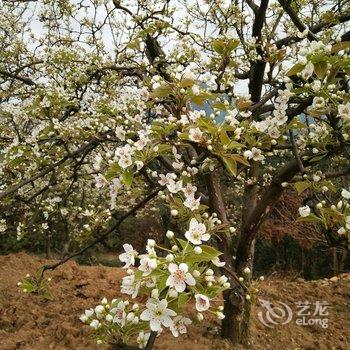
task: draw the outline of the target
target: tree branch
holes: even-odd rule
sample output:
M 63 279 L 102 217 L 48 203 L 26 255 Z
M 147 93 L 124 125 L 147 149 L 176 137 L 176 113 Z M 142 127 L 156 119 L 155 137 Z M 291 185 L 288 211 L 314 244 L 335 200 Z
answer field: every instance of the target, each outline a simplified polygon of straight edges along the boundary
M 59 160 L 59 161 L 55 162 L 45 169 L 44 169 L 28 179 L 22 181 L 15 185 L 14 185 L 2 192 L 0 192 L 0 199 L 1 199 L 15 192 L 24 186 L 42 177 L 43 177 L 51 172 L 56 168 L 66 162 L 67 160 L 72 159 L 78 156 L 86 151 L 89 151 L 93 149 L 100 143 L 106 140 L 107 133 L 98 138 L 94 137 L 88 142 L 79 148 L 75 151 Z
M 98 238 L 93 241 L 77 252 L 73 253 L 61 260 L 56 263 L 49 265 L 43 265 L 42 270 L 41 276 L 43 276 L 46 270 L 53 270 L 60 266 L 69 260 L 75 257 L 80 255 L 92 247 L 106 239 L 108 235 L 114 231 L 119 229 L 120 225 L 129 217 L 134 214 L 140 209 L 142 208 L 151 200 L 157 195 L 159 191 L 165 187 L 159 187 L 150 193 L 141 201 L 126 213 L 120 217 L 118 221 L 112 226 L 108 229 Z
M 334 22 L 325 21 L 318 24 L 310 27 L 309 29 L 312 33 L 316 34 L 324 30 L 325 29 L 333 27 L 341 23 L 342 23 L 346 22 L 350 20 L 350 11 L 347 11 L 339 16 Z M 299 42 L 303 40 L 303 38 L 299 38 L 298 36 L 292 35 L 276 41 L 275 44 L 279 50 L 282 46 L 287 46 L 292 43 L 296 43 Z
M 1 69 L 0 71 L 0 75 L 11 78 L 17 80 L 18 80 L 26 84 L 27 85 L 33 86 L 37 84 L 32 80 L 30 78 L 24 77 L 20 75 L 14 74 Z
M 307 28 L 302 22 L 294 11 L 290 5 L 290 2 L 283 0 L 278 0 L 278 1 L 282 7 L 286 12 L 289 16 L 294 24 L 298 29 L 301 33 L 302 32 Z M 314 40 L 318 40 L 316 36 L 312 32 L 310 29 L 307 35 L 307 36 L 310 41 Z

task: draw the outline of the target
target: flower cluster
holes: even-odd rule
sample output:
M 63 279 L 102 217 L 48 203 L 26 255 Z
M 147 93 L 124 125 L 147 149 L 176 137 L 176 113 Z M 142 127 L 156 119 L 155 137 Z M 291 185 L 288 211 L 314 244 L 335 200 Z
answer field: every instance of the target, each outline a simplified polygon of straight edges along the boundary
M 204 318 L 203 312 L 209 312 L 214 314 L 220 319 L 224 318 L 220 301 L 220 294 L 231 286 L 227 277 L 223 275 L 217 275 L 214 270 L 226 264 L 220 261 L 219 257 L 221 253 L 213 247 L 202 244 L 210 239 L 211 235 L 209 224 L 193 217 L 185 234 L 186 241 L 169 230 L 166 235 L 171 243 L 170 249 L 160 246 L 153 240 L 149 239 L 146 246 L 146 253 L 140 254 L 129 244 L 123 244 L 124 251 L 119 257 L 127 274 L 122 280 L 121 287 L 121 292 L 133 298 L 144 296 L 148 297 L 144 306 L 141 302 L 131 307 L 128 301 L 114 300 L 109 305 L 105 299 L 94 309 L 89 309 L 81 316 L 81 320 L 94 328 L 96 338 L 100 341 L 107 341 L 109 336 L 114 335 L 123 342 L 128 342 L 137 332 L 140 348 L 144 345 L 145 338 L 150 330 L 159 334 L 167 327 L 175 337 L 186 332 L 187 326 L 191 324 L 192 320 L 184 315 L 187 303 L 194 302 L 197 313 L 196 319 L 200 321 Z
M 332 204 L 328 205 L 325 200 L 318 202 L 313 213 L 308 205 L 299 208 L 299 212 L 300 216 L 299 220 L 303 221 L 307 221 L 314 222 L 321 224 L 324 228 L 329 229 L 334 229 L 340 237 L 344 237 L 348 240 L 348 244 L 350 247 L 350 191 L 346 189 L 342 189 L 341 194 L 342 199 L 336 204 Z

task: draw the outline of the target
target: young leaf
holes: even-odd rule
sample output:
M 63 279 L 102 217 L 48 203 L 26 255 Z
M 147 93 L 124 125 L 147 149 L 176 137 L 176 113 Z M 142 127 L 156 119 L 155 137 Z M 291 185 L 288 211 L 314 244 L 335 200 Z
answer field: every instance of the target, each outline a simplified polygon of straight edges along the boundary
M 303 64 L 298 63 L 292 67 L 287 73 L 286 75 L 289 77 L 290 76 L 291 76 L 295 75 L 303 70 L 304 66 Z
M 237 163 L 232 157 L 228 156 L 222 156 L 221 158 L 223 161 L 227 170 L 233 175 L 236 176 L 237 172 Z
M 127 187 L 130 187 L 133 181 L 133 171 L 131 170 L 128 170 L 124 171 L 122 175 L 122 179 L 124 183 Z
M 298 195 L 299 195 L 312 185 L 313 184 L 309 181 L 299 181 L 294 184 L 294 186 L 297 191 Z

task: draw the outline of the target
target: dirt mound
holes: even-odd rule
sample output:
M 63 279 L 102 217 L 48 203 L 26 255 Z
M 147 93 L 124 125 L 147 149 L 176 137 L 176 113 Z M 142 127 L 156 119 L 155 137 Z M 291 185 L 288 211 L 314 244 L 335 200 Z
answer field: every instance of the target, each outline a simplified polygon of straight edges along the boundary
M 107 346 L 97 346 L 89 337 L 89 327 L 82 325 L 78 318 L 84 309 L 96 305 L 103 296 L 109 299 L 120 296 L 119 284 L 124 272 L 121 269 L 101 266 L 80 266 L 70 261 L 56 271 L 48 272 L 47 276 L 52 278 L 50 289 L 54 299 L 46 301 L 37 295 L 23 293 L 16 285 L 27 273 L 33 274 L 37 268 L 48 262 L 24 253 L 0 256 L 0 350 L 25 349 L 45 350 L 50 349 L 107 349 Z M 350 327 L 350 275 L 344 275 L 337 279 L 308 282 L 299 279 L 295 281 L 278 278 L 270 278 L 263 282 L 260 298 L 277 303 L 283 301 L 296 311 L 295 302 L 308 300 L 312 304 L 318 301 L 329 301 L 329 328 L 323 328 L 319 325 L 298 326 L 293 320 L 287 324 L 269 328 L 263 325 L 258 319 L 258 312 L 263 309 L 258 305 L 254 305 L 252 312 L 252 326 L 251 349 L 350 349 L 350 336 L 348 331 Z M 164 350 L 179 348 L 183 350 L 192 350 L 229 349 L 229 344 L 218 339 L 219 323 L 213 318 L 196 326 L 191 327 L 190 334 L 177 339 L 166 333 L 156 341 L 155 349 Z

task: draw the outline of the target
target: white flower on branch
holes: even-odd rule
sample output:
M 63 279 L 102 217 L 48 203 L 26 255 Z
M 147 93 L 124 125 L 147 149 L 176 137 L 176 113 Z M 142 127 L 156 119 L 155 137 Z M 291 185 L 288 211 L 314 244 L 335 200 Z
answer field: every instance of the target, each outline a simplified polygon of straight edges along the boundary
M 210 306 L 210 302 L 208 297 L 206 295 L 200 294 L 196 294 L 195 297 L 196 304 L 195 304 L 197 311 L 202 312 L 208 310 Z
M 193 323 L 192 322 L 189 318 L 188 318 L 181 316 L 177 316 L 173 319 L 173 323 L 170 327 L 170 330 L 175 338 L 179 336 L 179 334 L 183 334 L 187 333 L 187 326 Z
M 178 265 L 174 263 L 170 263 L 168 267 L 168 269 L 171 274 L 168 278 L 166 282 L 166 285 L 176 289 L 175 290 L 178 292 L 182 292 L 186 289 L 186 285 L 193 286 L 197 283 L 196 282 L 192 275 L 188 272 L 188 265 L 184 263 L 182 263 Z
M 123 247 L 125 251 L 125 252 L 119 255 L 119 259 L 120 261 L 125 263 L 124 268 L 127 268 L 135 264 L 135 258 L 138 254 L 136 250 L 133 249 L 132 245 L 128 244 L 124 244 Z
M 172 317 L 177 316 L 176 312 L 172 310 L 167 308 L 168 304 L 166 299 L 159 300 L 153 299 L 149 299 L 146 304 L 146 310 L 143 311 L 140 316 L 140 319 L 144 321 L 149 321 L 151 330 L 155 332 L 158 332 L 162 330 L 162 326 L 169 327 L 173 324 Z
M 194 218 L 192 218 L 190 222 L 189 230 L 185 232 L 185 237 L 193 244 L 202 244 L 202 241 L 208 241 L 210 238 L 210 234 L 206 233 L 206 228 L 205 224 L 201 223 L 200 223 Z
M 308 205 L 307 205 L 303 207 L 300 207 L 298 210 L 301 217 L 305 217 L 309 216 L 311 211 Z

